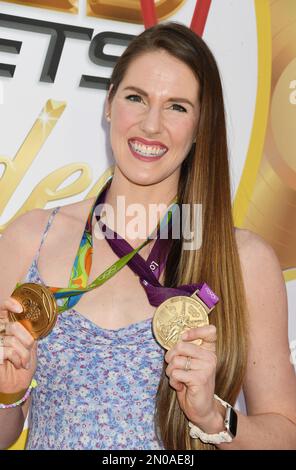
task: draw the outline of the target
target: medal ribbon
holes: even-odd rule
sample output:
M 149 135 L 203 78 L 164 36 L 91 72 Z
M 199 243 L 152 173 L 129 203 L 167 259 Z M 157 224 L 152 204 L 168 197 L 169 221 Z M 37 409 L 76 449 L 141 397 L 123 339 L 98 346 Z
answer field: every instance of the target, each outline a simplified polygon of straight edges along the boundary
M 161 234 L 162 224 L 157 233 L 157 238 L 146 262 L 136 251 L 132 258 L 127 263 L 134 273 L 138 275 L 141 283 L 145 290 L 150 304 L 157 307 L 167 299 L 176 296 L 191 296 L 194 292 L 198 291 L 198 295 L 206 304 L 211 309 L 218 302 L 219 298 L 210 288 L 206 283 L 198 284 L 182 285 L 174 288 L 162 286 L 159 281 L 160 275 L 165 266 L 171 240 L 161 238 Z M 126 255 L 132 248 L 128 242 L 115 232 L 108 228 L 105 237 L 109 245 L 117 256 L 121 257 Z M 173 220 L 174 206 L 171 210 L 172 216 L 168 222 L 170 231 Z M 96 218 L 99 222 L 99 217 Z
M 156 228 L 143 243 L 134 249 L 128 244 L 129 249 L 113 264 L 97 277 L 91 284 L 87 285 L 89 275 L 91 266 L 93 250 L 92 229 L 92 220 L 95 209 L 104 202 L 107 188 L 109 181 L 112 177 L 110 177 L 106 182 L 103 188 L 97 198 L 89 214 L 81 240 L 75 259 L 71 273 L 69 284 L 68 288 L 52 287 L 47 286 L 56 299 L 61 299 L 66 297 L 64 304 L 58 307 L 58 313 L 63 312 L 73 307 L 79 300 L 83 294 L 103 284 L 112 277 L 131 261 L 134 256 L 145 246 L 155 238 L 155 231 L 158 233 L 162 231 L 165 225 L 169 223 L 172 217 L 172 213 L 176 205 L 173 201 L 173 206 L 168 211 Z M 102 228 L 114 233 L 100 221 Z M 96 218 L 100 219 L 100 215 L 96 214 Z
M 105 183 L 90 211 L 72 269 L 69 284 L 67 288 L 45 286 L 52 292 L 56 300 L 66 298 L 64 304 L 58 307 L 58 313 L 64 312 L 77 304 L 83 294 L 103 284 L 127 265 L 138 275 L 151 305 L 158 306 L 170 297 L 179 296 L 190 296 L 197 291 L 200 298 L 211 308 L 220 300 L 205 283 L 199 284 L 183 285 L 175 288 L 163 287 L 158 280 L 165 266 L 171 240 L 170 236 L 173 222 L 173 214 L 178 206 L 175 198 L 165 215 L 154 230 L 142 244 L 133 250 L 130 244 L 100 221 L 100 212 L 95 214 L 107 241 L 111 248 L 120 259 L 110 266 L 94 280 L 91 284 L 87 285 L 89 275 L 91 267 L 93 250 L 92 223 L 93 215 L 96 208 L 104 204 L 107 188 L 113 176 L 110 176 Z M 155 238 L 156 240 L 147 261 L 146 261 L 137 253 Z

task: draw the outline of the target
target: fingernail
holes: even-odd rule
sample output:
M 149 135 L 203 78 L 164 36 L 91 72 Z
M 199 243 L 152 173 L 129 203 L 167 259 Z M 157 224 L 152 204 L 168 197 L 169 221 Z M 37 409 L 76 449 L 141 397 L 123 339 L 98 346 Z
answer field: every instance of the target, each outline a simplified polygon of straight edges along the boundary
M 26 364 L 25 368 L 28 370 L 31 368 L 31 362 L 30 361 Z
M 15 309 L 16 313 L 20 313 L 24 310 L 23 309 L 19 304 L 15 304 Z
M 189 333 L 185 332 L 181 335 L 181 339 L 184 340 L 186 340 L 188 338 L 188 334 Z

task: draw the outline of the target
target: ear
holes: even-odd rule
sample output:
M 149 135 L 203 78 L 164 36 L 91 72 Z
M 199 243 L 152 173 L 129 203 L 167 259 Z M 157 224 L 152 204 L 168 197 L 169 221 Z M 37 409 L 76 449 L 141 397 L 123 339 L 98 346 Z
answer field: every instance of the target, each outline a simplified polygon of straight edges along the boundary
M 105 102 L 105 116 L 108 122 L 110 122 L 111 118 L 111 108 L 110 93 L 113 87 L 113 84 L 111 84 L 108 90 L 107 96 Z
M 113 90 L 114 85 L 111 83 L 108 90 L 107 95 L 107 100 L 110 101 L 110 95 L 112 88 Z
M 106 99 L 104 108 L 105 116 L 107 121 L 110 122 L 111 118 L 111 106 L 109 101 L 107 97 Z

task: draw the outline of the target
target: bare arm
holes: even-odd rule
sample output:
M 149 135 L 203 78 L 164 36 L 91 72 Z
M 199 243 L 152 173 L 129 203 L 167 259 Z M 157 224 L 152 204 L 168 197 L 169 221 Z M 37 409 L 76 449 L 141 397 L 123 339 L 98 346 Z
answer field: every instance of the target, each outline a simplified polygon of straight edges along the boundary
M 9 297 L 17 282 L 25 275 L 34 255 L 38 248 L 41 236 L 48 217 L 48 212 L 43 210 L 35 209 L 19 217 L 11 223 L 0 237 L 0 265 L 1 269 L 0 274 L 0 303 Z
M 244 384 L 244 392 L 246 400 L 248 416 L 238 413 L 238 430 L 236 438 L 231 443 L 218 445 L 222 449 L 296 449 L 296 378 L 294 369 L 290 361 L 290 353 L 287 334 L 288 326 L 288 318 L 286 288 L 279 263 L 273 251 L 267 244 L 254 234 L 250 233 L 240 251 L 241 262 L 249 312 L 249 349 L 246 378 Z
M 5 410 L 0 410 L 0 430 L 1 428 L 0 437 L 0 449 L 3 450 L 7 448 L 15 442 L 21 433 L 24 425 L 24 415 L 21 407 L 18 407 Z
M 7 322 L 7 313 L 4 306 L 4 302 L 9 298 L 17 282 L 21 280 L 27 270 L 40 241 L 41 234 L 48 216 L 46 211 L 35 210 L 21 217 L 11 224 L 0 239 L 0 265 L 1 269 L 0 296 L 0 322 Z M 19 323 L 16 331 L 10 328 L 9 337 L 5 337 L 4 356 L 4 363 L 0 365 L 0 403 L 1 401 L 1 393 L 14 393 L 22 389 L 26 389 L 30 382 L 34 371 L 34 364 L 30 370 L 24 369 L 25 362 L 29 357 L 29 352 L 32 347 L 32 338 L 23 328 Z M 9 409 L 0 409 L 0 448 L 5 449 L 17 440 L 23 428 L 29 405 L 29 400 L 24 405 Z

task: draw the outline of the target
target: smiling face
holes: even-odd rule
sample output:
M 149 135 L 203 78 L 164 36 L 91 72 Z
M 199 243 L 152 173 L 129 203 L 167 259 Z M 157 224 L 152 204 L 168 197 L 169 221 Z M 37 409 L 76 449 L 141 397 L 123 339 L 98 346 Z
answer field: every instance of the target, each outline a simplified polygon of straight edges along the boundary
M 107 101 L 106 110 L 111 117 L 110 138 L 116 164 L 122 174 L 131 181 L 140 185 L 150 185 L 164 181 L 170 184 L 177 185 L 180 173 L 181 165 L 188 154 L 195 138 L 199 115 L 198 83 L 193 73 L 189 67 L 178 59 L 163 50 L 144 53 L 132 61 L 125 74 L 111 102 Z

